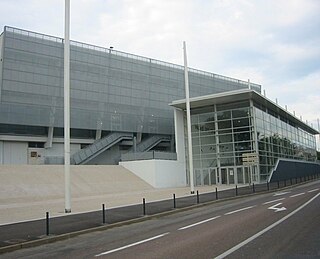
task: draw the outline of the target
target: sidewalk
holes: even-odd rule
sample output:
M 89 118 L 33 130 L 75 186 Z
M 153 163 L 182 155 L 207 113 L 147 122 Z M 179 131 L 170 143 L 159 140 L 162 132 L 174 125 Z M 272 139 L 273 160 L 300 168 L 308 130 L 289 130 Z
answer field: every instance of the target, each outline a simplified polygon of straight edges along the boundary
M 101 209 L 103 203 L 108 209 L 127 205 L 140 204 L 142 203 L 142 199 L 145 198 L 147 202 L 157 201 L 167 199 L 172 199 L 174 193 L 176 198 L 190 196 L 191 194 L 190 187 L 181 187 L 179 188 L 154 189 L 126 192 L 116 192 L 99 195 L 81 196 L 72 198 L 71 203 L 72 213 L 64 214 L 64 197 L 60 197 L 47 199 L 45 197 L 31 198 L 14 198 L 7 200 L 6 204 L 0 204 L 0 225 L 32 220 L 44 218 L 47 211 L 49 212 L 51 217 L 75 214 L 92 211 L 96 211 Z M 195 187 L 195 192 L 198 190 L 200 194 L 203 193 L 215 191 L 215 187 L 219 191 L 236 187 L 232 185 L 226 186 L 214 186 Z
M 45 218 L 46 212 L 49 212 L 51 217 L 70 215 L 63 212 L 65 208 L 64 201 L 64 167 L 61 165 L 1 165 L 0 170 L 0 225 Z M 83 166 L 71 166 L 71 206 L 72 214 L 100 210 L 103 203 L 108 209 L 121 206 L 136 204 L 141 204 L 144 197 L 148 202 L 166 199 L 171 199 L 174 193 L 177 198 L 190 195 L 190 187 L 156 189 L 123 167 L 114 165 L 107 166 L 91 165 Z M 234 186 L 204 186 L 206 187 L 196 187 L 195 191 L 199 190 L 200 193 L 213 192 L 217 187 L 219 191 L 228 188 L 234 188 Z

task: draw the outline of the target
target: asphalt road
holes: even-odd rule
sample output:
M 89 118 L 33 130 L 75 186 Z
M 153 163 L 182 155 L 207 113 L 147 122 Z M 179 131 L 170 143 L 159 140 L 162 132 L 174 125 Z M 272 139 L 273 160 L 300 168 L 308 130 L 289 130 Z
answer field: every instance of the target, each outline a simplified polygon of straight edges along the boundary
M 1 258 L 116 258 L 243 258 L 320 258 L 320 180 L 303 185 L 293 187 L 287 190 L 247 197 L 235 200 L 221 202 L 187 211 L 134 224 L 119 227 L 100 232 L 95 232 L 55 243 L 27 249 L 23 249 L 13 252 L 1 255 Z

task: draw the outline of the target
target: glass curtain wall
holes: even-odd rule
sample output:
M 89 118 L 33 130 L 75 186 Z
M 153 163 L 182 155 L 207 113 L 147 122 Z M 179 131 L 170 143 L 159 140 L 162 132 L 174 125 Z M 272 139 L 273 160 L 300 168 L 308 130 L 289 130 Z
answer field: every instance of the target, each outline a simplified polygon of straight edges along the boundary
M 254 132 L 252 124 L 252 110 L 249 101 L 218 105 L 214 105 L 203 108 L 193 109 L 191 112 L 193 155 L 193 163 L 196 174 L 195 179 L 196 185 L 202 185 L 207 183 L 208 181 L 206 176 L 210 174 L 210 169 L 216 170 L 217 176 L 213 179 L 209 177 L 212 184 L 218 182 L 223 183 L 223 181 L 219 181 L 218 177 L 224 177 L 218 172 L 223 168 L 232 168 L 232 177 L 238 170 L 238 166 L 243 168 L 242 157 L 242 153 L 250 153 L 254 152 L 253 136 Z M 198 172 L 205 172 L 201 180 Z M 244 181 L 243 179 L 239 179 L 238 182 Z
M 316 143 L 315 136 L 305 131 L 286 118 L 277 114 L 276 112 L 269 110 L 261 104 L 254 103 L 254 110 L 258 141 L 260 170 L 260 175 L 261 179 L 266 181 L 278 158 L 284 158 L 316 162 Z

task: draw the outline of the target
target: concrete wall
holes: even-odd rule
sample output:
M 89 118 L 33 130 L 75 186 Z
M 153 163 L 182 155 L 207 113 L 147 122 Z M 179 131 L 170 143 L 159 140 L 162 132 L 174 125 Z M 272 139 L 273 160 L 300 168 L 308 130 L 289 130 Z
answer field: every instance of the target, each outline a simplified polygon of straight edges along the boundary
M 132 172 L 151 185 L 156 188 L 181 187 L 185 187 L 186 185 L 185 169 L 183 165 L 177 161 L 161 160 L 141 160 L 143 161 L 138 161 L 120 162 L 120 166 L 121 165 Z
M 28 143 L 24 142 L 12 142 L 0 141 L 0 160 L 1 164 L 27 164 L 28 162 Z

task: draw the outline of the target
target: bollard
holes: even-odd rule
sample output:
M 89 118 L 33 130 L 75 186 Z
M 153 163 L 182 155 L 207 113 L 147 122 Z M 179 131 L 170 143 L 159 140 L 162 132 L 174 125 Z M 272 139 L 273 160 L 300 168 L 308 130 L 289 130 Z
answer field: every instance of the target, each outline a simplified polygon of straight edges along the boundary
M 255 186 L 253 182 L 252 189 L 253 193 L 255 193 Z
M 46 212 L 46 234 L 48 237 L 50 232 L 49 229 L 49 212 Z
M 218 200 L 218 191 L 216 186 L 215 190 L 216 196 L 216 200 Z
M 237 184 L 235 188 L 236 196 L 238 196 L 238 191 Z
M 197 189 L 197 204 L 199 204 L 199 191 Z
M 173 200 L 174 208 L 176 208 L 176 197 L 174 193 L 173 195 Z
M 105 204 L 102 204 L 102 212 L 103 224 L 107 223 L 106 222 L 105 208 Z
M 143 215 L 146 215 L 146 209 L 145 198 L 143 198 Z
M 277 181 L 277 184 L 279 190 L 280 185 L 279 181 Z
M 270 189 L 269 182 L 267 180 L 267 191 L 271 190 Z

